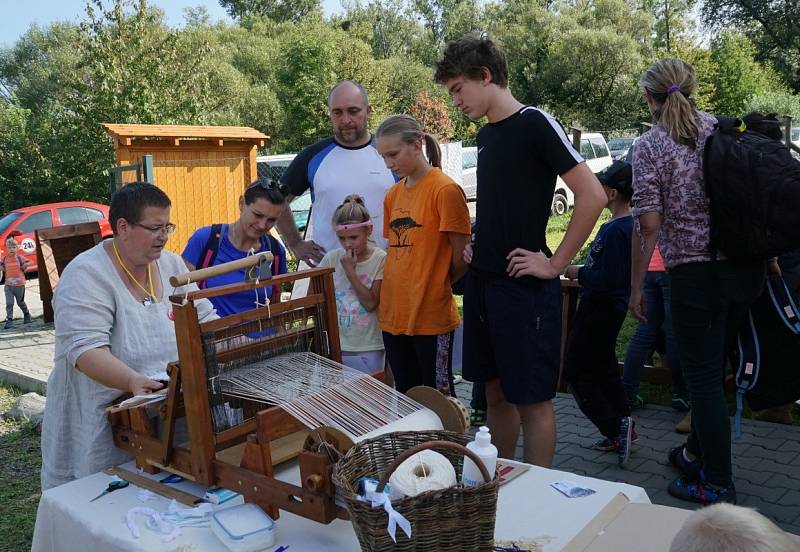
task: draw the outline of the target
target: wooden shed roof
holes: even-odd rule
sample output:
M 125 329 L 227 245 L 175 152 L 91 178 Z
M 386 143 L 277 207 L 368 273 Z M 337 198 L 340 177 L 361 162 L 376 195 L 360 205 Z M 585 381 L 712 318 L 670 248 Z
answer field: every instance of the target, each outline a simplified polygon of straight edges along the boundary
M 251 140 L 264 140 L 270 137 L 250 127 L 205 126 L 195 125 L 156 125 L 103 123 L 106 132 L 114 138 L 120 139 L 155 138 L 184 139 L 204 139 L 211 140 L 228 139 Z

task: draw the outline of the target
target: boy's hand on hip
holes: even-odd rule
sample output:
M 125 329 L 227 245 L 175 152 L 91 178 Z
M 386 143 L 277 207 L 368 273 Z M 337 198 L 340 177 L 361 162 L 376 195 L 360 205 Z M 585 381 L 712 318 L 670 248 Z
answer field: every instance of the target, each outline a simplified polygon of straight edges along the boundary
M 552 265 L 549 258 L 541 251 L 533 252 L 524 249 L 518 248 L 512 251 L 507 257 L 508 262 L 507 271 L 511 277 L 518 278 L 524 276 L 531 276 L 543 279 L 553 279 L 558 277 L 561 271 Z

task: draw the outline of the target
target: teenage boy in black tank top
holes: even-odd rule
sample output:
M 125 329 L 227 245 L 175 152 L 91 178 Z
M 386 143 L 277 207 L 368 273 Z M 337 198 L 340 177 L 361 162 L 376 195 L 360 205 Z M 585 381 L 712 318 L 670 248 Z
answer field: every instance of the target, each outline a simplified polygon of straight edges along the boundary
M 590 234 L 607 200 L 601 185 L 569 141 L 560 125 L 547 113 L 516 101 L 508 88 L 508 71 L 505 55 L 488 39 L 470 36 L 449 43 L 436 66 L 435 80 L 446 88 L 456 106 L 470 119 L 478 120 L 485 116 L 489 122 L 478 132 L 478 146 L 476 235 L 474 245 L 466 247 L 464 255 L 471 268 L 466 278 L 464 296 L 464 378 L 473 381 L 484 381 L 486 385 L 488 423 L 501 458 L 513 458 L 520 425 L 523 432 L 523 461 L 549 468 L 555 449 L 555 417 L 551 401 L 555 395 L 560 361 L 560 276 Z M 552 256 L 545 243 L 545 233 L 556 180 L 558 174 L 575 194 L 575 210 L 562 242 Z

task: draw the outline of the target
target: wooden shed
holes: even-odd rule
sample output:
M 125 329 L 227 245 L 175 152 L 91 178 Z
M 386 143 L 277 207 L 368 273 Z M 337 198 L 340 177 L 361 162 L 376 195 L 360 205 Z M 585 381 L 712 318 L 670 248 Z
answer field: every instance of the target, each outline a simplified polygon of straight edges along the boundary
M 177 225 L 176 233 L 168 240 L 167 249 L 180 254 L 190 235 L 198 228 L 218 222 L 233 222 L 238 216 L 238 199 L 245 187 L 257 178 L 256 159 L 257 149 L 264 146 L 268 136 L 252 128 L 246 127 L 116 124 L 106 123 L 102 125 L 114 142 L 117 165 L 143 164 L 145 155 L 153 156 L 152 176 L 148 175 L 148 179 L 165 191 L 172 201 L 172 219 Z M 135 172 L 124 173 L 122 184 L 136 180 Z

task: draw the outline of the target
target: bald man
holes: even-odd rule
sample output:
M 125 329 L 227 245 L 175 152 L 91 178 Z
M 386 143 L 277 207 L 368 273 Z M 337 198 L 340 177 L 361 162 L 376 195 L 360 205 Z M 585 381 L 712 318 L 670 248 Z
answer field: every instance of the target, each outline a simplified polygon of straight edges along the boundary
M 349 194 L 358 194 L 362 196 L 372 217 L 374 231 L 372 236 L 378 246 L 385 249 L 386 242 L 382 235 L 383 200 L 387 191 L 396 181 L 375 148 L 368 126 L 368 119 L 372 111 L 366 90 L 356 81 L 343 81 L 333 86 L 328 97 L 329 113 L 334 132 L 332 136 L 307 147 L 297 155 L 280 180 L 287 190 L 287 204 L 310 188 L 312 196 L 311 230 L 313 239 L 302 240 L 289 208 L 285 210 L 277 225 L 285 243 L 298 258 L 313 266 L 321 260 L 325 252 L 339 247 L 338 239 L 332 227 L 331 219 L 335 210 Z

